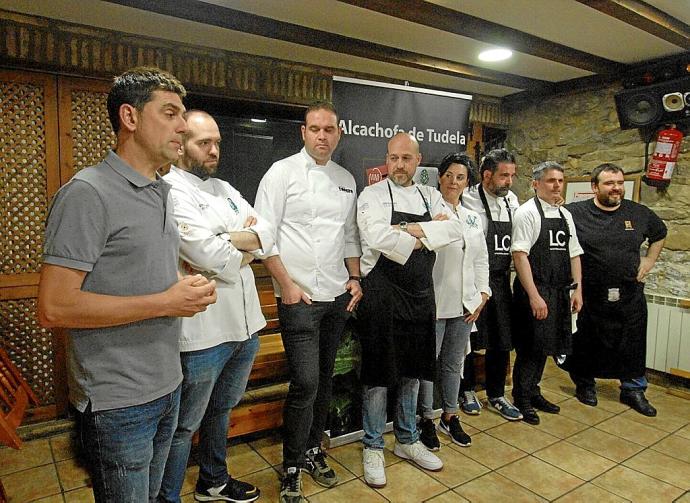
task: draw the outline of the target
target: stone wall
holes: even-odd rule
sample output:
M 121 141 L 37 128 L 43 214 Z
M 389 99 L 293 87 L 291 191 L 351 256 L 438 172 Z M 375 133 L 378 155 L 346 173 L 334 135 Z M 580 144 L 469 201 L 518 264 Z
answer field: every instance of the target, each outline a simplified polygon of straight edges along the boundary
M 613 86 L 602 89 L 576 92 L 547 98 L 540 101 L 515 105 L 512 110 L 506 147 L 517 153 L 519 177 L 514 187 L 522 202 L 532 194 L 529 179 L 530 168 L 541 161 L 554 160 L 564 165 L 566 176 L 588 176 L 594 167 L 603 162 L 613 162 L 621 166 L 627 174 L 641 174 L 644 170 L 644 144 L 637 130 L 622 131 L 619 127 L 613 96 L 620 87 Z M 663 252 L 647 281 L 647 292 L 690 299 L 690 184 L 690 139 L 686 138 L 683 143 L 680 156 L 671 185 L 666 192 L 642 184 L 640 202 L 654 210 L 667 224 L 669 231 Z M 650 152 L 655 147 L 652 142 Z

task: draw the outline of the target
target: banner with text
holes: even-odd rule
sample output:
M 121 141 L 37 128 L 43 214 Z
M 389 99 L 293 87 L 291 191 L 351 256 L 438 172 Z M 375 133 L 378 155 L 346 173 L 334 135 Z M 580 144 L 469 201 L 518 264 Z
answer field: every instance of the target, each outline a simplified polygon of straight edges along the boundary
M 437 182 L 436 170 L 430 166 L 437 166 L 445 155 L 451 152 L 462 152 L 466 150 L 468 141 L 469 113 L 472 96 L 468 95 L 335 76 L 333 86 L 333 102 L 339 114 L 342 135 L 339 146 L 332 159 L 350 171 L 354 176 L 360 191 L 367 185 L 377 182 L 387 176 L 385 161 L 388 140 L 398 132 L 406 132 L 414 136 L 419 142 L 422 162 L 415 178 L 417 182 L 433 185 Z

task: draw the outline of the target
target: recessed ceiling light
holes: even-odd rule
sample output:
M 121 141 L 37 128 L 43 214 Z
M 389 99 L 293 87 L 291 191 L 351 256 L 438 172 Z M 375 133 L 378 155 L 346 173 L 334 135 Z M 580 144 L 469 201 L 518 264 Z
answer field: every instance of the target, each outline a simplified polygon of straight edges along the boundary
M 502 48 L 497 48 L 484 51 L 479 54 L 478 58 L 483 61 L 490 62 L 501 61 L 510 58 L 512 55 L 512 51 L 508 49 Z
M 266 119 L 254 118 L 250 118 L 251 122 L 258 123 L 266 123 L 267 121 Z

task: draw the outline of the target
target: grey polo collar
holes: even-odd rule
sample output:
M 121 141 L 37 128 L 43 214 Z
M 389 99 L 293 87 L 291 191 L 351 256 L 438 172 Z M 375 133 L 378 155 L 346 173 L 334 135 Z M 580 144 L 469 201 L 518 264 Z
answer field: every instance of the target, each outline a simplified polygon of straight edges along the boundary
M 133 185 L 140 188 L 154 183 L 159 184 L 160 177 L 156 174 L 157 180 L 151 180 L 136 171 L 119 157 L 114 151 L 110 150 L 104 160 L 104 162 L 120 175 L 129 181 Z

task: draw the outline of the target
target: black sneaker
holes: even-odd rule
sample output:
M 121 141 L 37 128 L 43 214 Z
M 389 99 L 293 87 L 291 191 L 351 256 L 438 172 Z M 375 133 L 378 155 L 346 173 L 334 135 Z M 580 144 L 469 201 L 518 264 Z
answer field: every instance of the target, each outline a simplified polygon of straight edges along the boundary
M 431 419 L 422 418 L 418 426 L 420 433 L 419 439 L 426 448 L 430 451 L 438 451 L 440 448 L 440 442 L 436 433 L 436 427 Z
M 324 487 L 330 488 L 338 483 L 338 478 L 335 472 L 328 464 L 326 460 L 326 454 L 320 447 L 316 447 L 305 452 L 306 462 L 305 470 L 310 473 L 315 482 Z
M 307 501 L 303 496 L 302 490 L 301 471 L 298 467 L 288 467 L 282 478 L 279 503 L 304 503 Z
M 196 485 L 194 497 L 196 501 L 228 501 L 238 503 L 245 503 L 252 502 L 258 499 L 260 495 L 260 490 L 251 484 L 229 477 L 225 485 L 217 487 L 205 487 L 199 480 Z
M 548 413 L 553 414 L 557 414 L 560 412 L 560 408 L 558 405 L 554 404 L 549 401 L 542 395 L 536 395 L 531 399 L 531 403 L 532 407 L 538 410 Z
M 652 406 L 646 398 L 643 391 L 633 390 L 635 391 L 622 390 L 620 394 L 620 402 L 629 406 L 639 413 L 649 417 L 655 417 L 657 413 L 656 409 Z
M 457 415 L 453 415 L 447 423 L 444 421 L 442 416 L 437 427 L 439 431 L 447 435 L 449 435 L 454 443 L 464 447 L 469 447 L 471 444 L 471 437 L 465 432 L 463 430 L 461 426 L 460 421 Z

